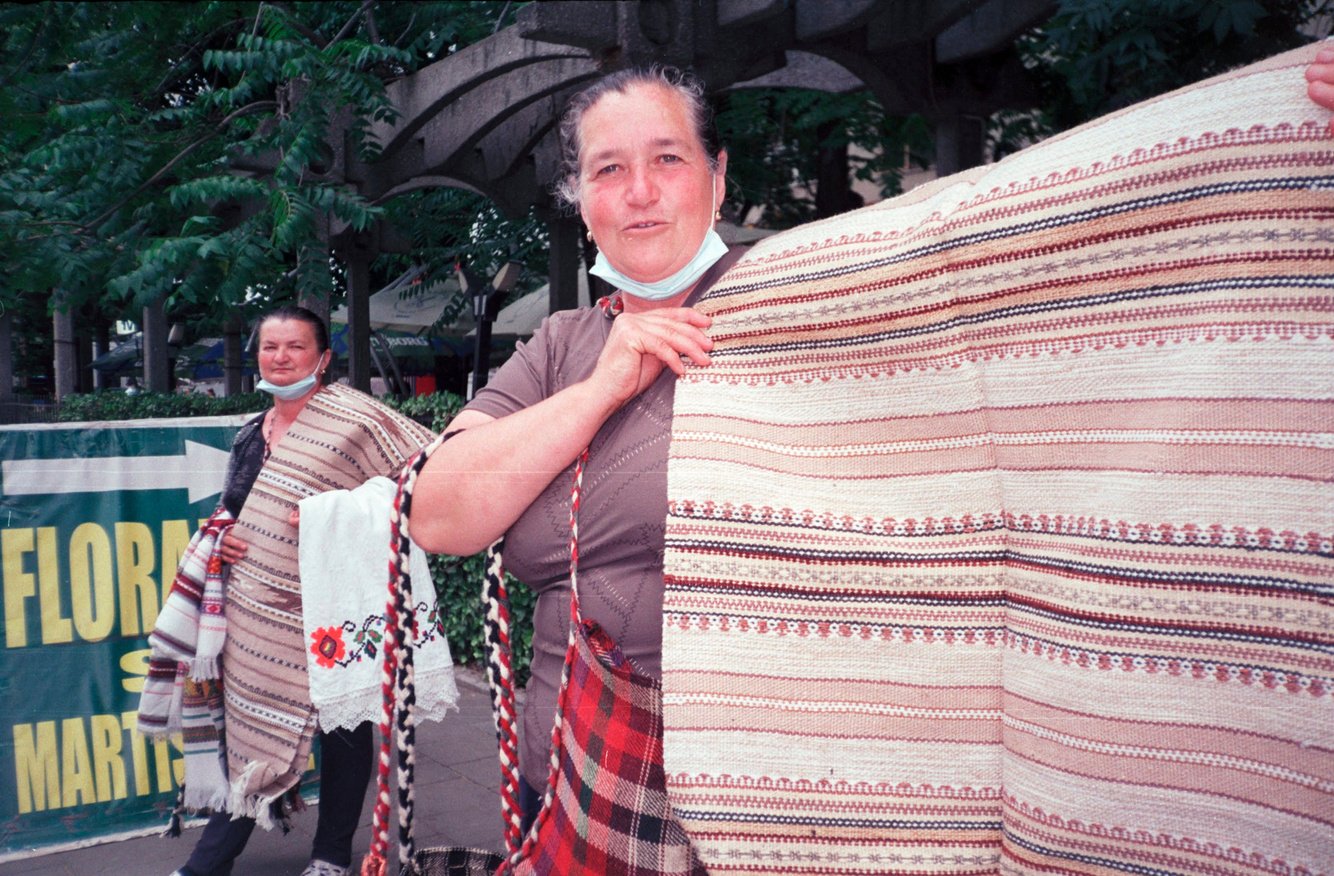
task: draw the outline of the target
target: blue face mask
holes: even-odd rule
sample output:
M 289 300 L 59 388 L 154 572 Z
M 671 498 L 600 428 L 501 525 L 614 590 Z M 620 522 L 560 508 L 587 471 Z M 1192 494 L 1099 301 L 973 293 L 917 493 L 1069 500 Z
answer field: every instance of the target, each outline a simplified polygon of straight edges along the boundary
M 642 299 L 656 301 L 668 299 L 691 287 L 705 271 L 720 259 L 727 251 L 727 247 L 715 230 L 710 229 L 693 258 L 682 268 L 668 277 L 649 283 L 641 283 L 626 276 L 611 265 L 600 250 L 590 273 L 605 280 L 618 289 Z
M 279 386 L 271 383 L 265 379 L 261 379 L 256 385 L 256 389 L 272 394 L 275 398 L 286 401 L 290 401 L 300 398 L 310 391 L 317 383 L 319 373 L 322 367 L 323 357 L 321 357 L 321 362 L 310 375 L 286 386 Z

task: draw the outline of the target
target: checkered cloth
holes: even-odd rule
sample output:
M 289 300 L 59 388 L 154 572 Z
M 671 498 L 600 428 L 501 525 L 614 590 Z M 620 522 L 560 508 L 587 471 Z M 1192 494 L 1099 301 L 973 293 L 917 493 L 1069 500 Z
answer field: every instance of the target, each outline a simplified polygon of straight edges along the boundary
M 562 705 L 563 719 L 560 736 L 552 742 L 559 757 L 553 804 L 543 812 L 521 851 L 522 862 L 512 869 L 519 874 L 578 873 L 705 874 L 667 800 L 662 760 L 661 685 L 654 679 L 635 673 L 611 639 L 592 622 L 582 622 L 568 658 L 569 682 Z

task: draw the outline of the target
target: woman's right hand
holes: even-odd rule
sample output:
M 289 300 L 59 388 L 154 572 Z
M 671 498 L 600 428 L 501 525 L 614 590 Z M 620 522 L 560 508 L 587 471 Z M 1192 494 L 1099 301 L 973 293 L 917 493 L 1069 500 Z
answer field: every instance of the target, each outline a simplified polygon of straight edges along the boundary
M 711 318 L 692 308 L 665 308 L 637 313 L 623 313 L 616 317 L 606 344 L 589 379 L 610 401 L 619 406 L 645 390 L 666 367 L 679 376 L 685 372 L 684 357 L 701 366 L 710 364 L 709 352 L 714 344 L 704 330 L 711 325 Z

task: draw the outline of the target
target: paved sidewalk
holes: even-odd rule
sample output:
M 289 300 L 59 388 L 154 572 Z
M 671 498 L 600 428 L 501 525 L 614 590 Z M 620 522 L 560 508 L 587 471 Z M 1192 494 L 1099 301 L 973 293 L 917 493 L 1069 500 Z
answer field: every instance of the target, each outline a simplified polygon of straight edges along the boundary
M 482 672 L 460 667 L 457 674 L 460 710 L 438 723 L 425 723 L 418 728 L 417 804 L 415 837 L 418 847 L 459 845 L 501 850 L 503 843 L 498 789 L 500 778 L 489 693 Z M 0 863 L 0 876 L 140 876 L 166 876 L 185 862 L 200 831 L 198 827 L 185 830 L 179 840 L 165 839 L 156 835 Z M 235 876 L 298 876 L 307 863 L 318 811 L 313 807 L 294 816 L 292 832 L 256 830 L 233 871 Z M 369 845 L 375 782 L 371 783 L 354 846 L 357 865 Z M 391 849 L 389 873 L 397 873 L 397 844 Z M 391 844 L 396 837 L 396 816 L 391 816 Z

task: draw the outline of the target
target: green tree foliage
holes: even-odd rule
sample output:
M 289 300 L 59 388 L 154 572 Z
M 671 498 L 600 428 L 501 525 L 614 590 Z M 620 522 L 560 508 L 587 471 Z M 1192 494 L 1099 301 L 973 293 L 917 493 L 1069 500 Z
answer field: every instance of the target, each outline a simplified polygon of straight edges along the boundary
M 194 313 L 213 329 L 232 308 L 263 309 L 274 299 L 290 300 L 294 293 L 337 296 L 340 278 L 320 244 L 328 222 L 364 229 L 385 211 L 323 178 L 333 157 L 329 133 L 341 116 L 351 120 L 352 148 L 371 159 L 376 147 L 365 135 L 372 122 L 394 118 L 384 85 L 508 25 L 516 4 L 496 2 L 436 3 L 349 2 L 55 3 L 0 5 L 4 47 L 0 70 L 0 109 L 7 121 L 0 138 L 0 251 L 9 269 L 0 305 L 38 316 L 55 288 L 80 312 L 135 318 L 143 304 L 165 297 L 170 314 Z M 449 218 L 467 227 L 475 221 L 478 203 L 470 200 Z M 237 165 L 264 169 L 249 175 L 236 173 Z
M 1062 0 L 1055 15 L 1020 41 L 1019 48 L 1043 95 L 1042 106 L 1032 112 L 1004 113 L 992 122 L 992 146 L 999 156 L 1045 136 L 1134 103 L 1327 35 L 1334 7 L 1331 0 Z
M 546 224 L 532 212 L 517 220 L 505 217 L 486 197 L 467 190 L 452 188 L 421 189 L 400 196 L 385 204 L 386 215 L 392 224 L 410 236 L 412 246 L 409 254 L 385 253 L 376 261 L 376 268 L 387 276 L 396 274 L 413 265 L 422 266 L 430 277 L 451 276 L 457 264 L 466 265 L 480 277 L 490 279 L 506 260 L 523 264 L 526 281 L 512 292 L 511 299 L 516 298 L 540 284 L 546 278 L 549 241 Z M 442 312 L 440 322 L 450 324 L 472 306 L 470 299 L 460 294 Z
M 838 95 L 806 89 L 745 89 L 726 93 L 719 101 L 717 120 L 721 139 L 728 150 L 728 198 L 738 216 L 746 217 L 755 207 L 763 207 L 762 227 L 789 228 L 814 218 L 820 150 L 847 148 L 851 177 L 875 183 L 884 197 L 900 193 L 905 154 L 924 167 L 931 158 L 931 140 L 928 126 L 921 116 L 898 117 L 887 115 L 868 90 Z

